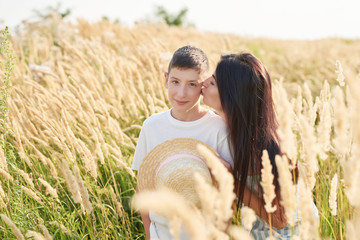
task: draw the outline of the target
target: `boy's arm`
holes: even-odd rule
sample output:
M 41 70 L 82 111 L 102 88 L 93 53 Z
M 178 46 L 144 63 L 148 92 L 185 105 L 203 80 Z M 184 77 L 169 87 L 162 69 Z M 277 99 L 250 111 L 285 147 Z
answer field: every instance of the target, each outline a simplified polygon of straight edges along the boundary
M 149 212 L 140 212 L 143 223 L 144 228 L 146 237 L 146 239 L 150 239 L 150 227 L 151 221 L 149 216 Z M 136 192 L 139 193 L 138 187 L 136 187 Z
M 143 159 L 148 151 L 147 149 L 146 136 L 145 131 L 146 133 L 146 129 L 143 125 L 141 130 L 139 136 L 134 155 L 132 166 L 131 165 L 132 170 L 134 170 L 138 171 L 141 163 Z M 150 239 L 150 227 L 151 221 L 149 216 L 149 212 L 140 212 L 141 218 L 142 219 L 145 232 L 146 239 Z M 140 193 L 137 185 L 136 189 L 136 193 Z

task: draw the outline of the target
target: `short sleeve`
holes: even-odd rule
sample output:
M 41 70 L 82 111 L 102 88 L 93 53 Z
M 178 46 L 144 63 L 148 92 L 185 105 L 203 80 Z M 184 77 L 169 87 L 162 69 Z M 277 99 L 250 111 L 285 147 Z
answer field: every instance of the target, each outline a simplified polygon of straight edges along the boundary
M 146 131 L 146 129 L 144 125 L 143 125 L 142 129 L 141 129 L 136 147 L 132 164 L 131 168 L 134 170 L 138 171 L 140 165 L 147 153 Z
M 234 163 L 232 159 L 231 155 L 227 138 L 227 136 L 223 136 L 219 141 L 218 143 L 217 150 L 221 158 L 222 158 L 229 163 L 232 167 L 232 168 L 234 167 Z

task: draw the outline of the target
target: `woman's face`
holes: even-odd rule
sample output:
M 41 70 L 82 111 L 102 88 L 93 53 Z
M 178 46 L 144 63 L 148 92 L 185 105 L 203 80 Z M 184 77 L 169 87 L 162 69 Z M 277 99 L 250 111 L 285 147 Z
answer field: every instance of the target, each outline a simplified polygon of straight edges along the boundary
M 222 112 L 222 108 L 219 95 L 218 88 L 216 83 L 215 76 L 213 73 L 212 75 L 203 82 L 203 86 L 202 90 L 203 100 L 204 104 L 205 104 L 212 108 L 217 112 Z

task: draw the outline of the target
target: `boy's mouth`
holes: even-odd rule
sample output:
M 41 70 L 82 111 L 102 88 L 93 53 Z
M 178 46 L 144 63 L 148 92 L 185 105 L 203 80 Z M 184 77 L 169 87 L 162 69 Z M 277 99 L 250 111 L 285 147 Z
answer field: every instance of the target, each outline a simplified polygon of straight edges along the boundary
M 187 103 L 187 101 L 183 101 L 175 100 L 178 105 L 183 105 Z

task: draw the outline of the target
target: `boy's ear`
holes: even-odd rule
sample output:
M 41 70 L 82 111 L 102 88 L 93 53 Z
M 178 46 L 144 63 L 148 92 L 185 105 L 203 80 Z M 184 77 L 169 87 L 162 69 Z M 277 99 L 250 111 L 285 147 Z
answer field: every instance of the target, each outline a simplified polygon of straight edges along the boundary
M 166 88 L 168 88 L 168 76 L 169 76 L 168 72 L 164 72 L 165 82 Z

